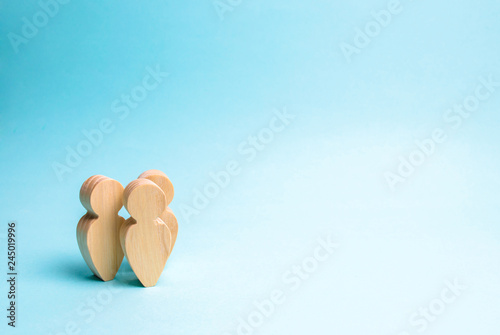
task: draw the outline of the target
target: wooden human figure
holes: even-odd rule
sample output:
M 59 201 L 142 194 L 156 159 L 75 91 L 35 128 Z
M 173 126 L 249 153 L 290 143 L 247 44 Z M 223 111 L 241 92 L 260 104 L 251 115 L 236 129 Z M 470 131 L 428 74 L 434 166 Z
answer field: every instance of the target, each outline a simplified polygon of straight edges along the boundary
M 161 171 L 152 169 L 144 172 L 137 178 L 144 178 L 150 180 L 160 187 L 164 193 L 166 197 L 166 205 L 165 209 L 160 216 L 163 222 L 168 226 L 171 233 L 171 240 L 170 253 L 171 253 L 175 244 L 177 238 L 178 232 L 178 223 L 176 218 L 172 210 L 168 206 L 171 202 L 174 196 L 174 188 L 172 183 L 165 173 Z
M 123 202 L 131 217 L 126 220 L 120 231 L 120 239 L 123 250 L 132 269 L 142 284 L 147 287 L 155 286 L 164 268 L 169 254 L 170 254 L 171 236 L 169 228 L 159 217 L 165 209 L 167 201 L 164 192 L 154 183 L 148 179 L 140 178 L 129 183 L 124 191 Z
M 85 261 L 91 270 L 96 276 L 104 281 L 112 280 L 115 276 L 122 262 L 124 255 L 120 243 L 119 233 L 121 225 L 124 223 L 125 219 L 117 214 L 123 205 L 123 196 L 124 188 L 119 182 L 110 178 L 100 175 L 89 177 L 83 184 L 80 191 L 80 200 L 82 204 L 88 211 L 80 220 L 77 226 L 77 239 L 80 250 Z

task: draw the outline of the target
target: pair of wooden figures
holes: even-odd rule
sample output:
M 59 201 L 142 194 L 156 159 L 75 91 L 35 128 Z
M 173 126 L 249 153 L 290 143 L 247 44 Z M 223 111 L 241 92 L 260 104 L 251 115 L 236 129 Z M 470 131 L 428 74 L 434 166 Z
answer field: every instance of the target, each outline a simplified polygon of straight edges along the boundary
M 147 170 L 125 188 L 117 181 L 101 175 L 92 176 L 83 183 L 80 192 L 80 200 L 82 204 L 88 211 L 80 220 L 77 227 L 77 239 L 79 247 L 85 261 L 94 274 L 104 281 L 112 280 L 116 275 L 125 255 L 132 269 L 144 287 L 155 286 L 173 249 L 178 233 L 178 224 L 175 216 L 168 206 L 174 197 L 174 189 L 170 180 L 163 172 L 156 170 Z M 124 204 L 131 217 L 126 220 L 117 214 Z

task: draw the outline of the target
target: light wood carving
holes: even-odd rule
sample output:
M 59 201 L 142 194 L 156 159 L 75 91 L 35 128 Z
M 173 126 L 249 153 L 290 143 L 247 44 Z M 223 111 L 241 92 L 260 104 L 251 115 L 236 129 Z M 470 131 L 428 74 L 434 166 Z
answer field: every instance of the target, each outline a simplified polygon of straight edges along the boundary
M 85 261 L 91 270 L 96 276 L 104 281 L 112 280 L 115 276 L 122 262 L 124 255 L 120 243 L 119 233 L 121 226 L 125 220 L 117 214 L 123 204 L 123 196 L 124 188 L 119 182 L 110 178 L 100 175 L 96 175 L 91 177 L 85 181 L 80 190 L 80 200 L 82 204 L 88 211 L 80 220 L 77 227 L 77 239 L 80 250 Z
M 120 239 L 122 248 L 132 269 L 142 284 L 146 287 L 155 286 L 164 268 L 171 249 L 171 233 L 167 225 L 162 220 L 160 216 L 164 211 L 167 205 L 167 199 L 164 192 L 153 182 L 144 178 L 140 178 L 129 183 L 124 191 L 123 202 L 131 217 L 125 221 L 120 231 Z
M 160 187 L 164 193 L 166 197 L 166 205 L 165 209 L 160 216 L 163 222 L 168 226 L 171 233 L 171 240 L 170 253 L 172 252 L 177 238 L 178 232 L 178 223 L 176 218 L 173 212 L 168 206 L 173 199 L 174 195 L 174 188 L 172 183 L 166 174 L 161 171 L 152 169 L 144 172 L 137 178 L 144 178 L 150 180 Z

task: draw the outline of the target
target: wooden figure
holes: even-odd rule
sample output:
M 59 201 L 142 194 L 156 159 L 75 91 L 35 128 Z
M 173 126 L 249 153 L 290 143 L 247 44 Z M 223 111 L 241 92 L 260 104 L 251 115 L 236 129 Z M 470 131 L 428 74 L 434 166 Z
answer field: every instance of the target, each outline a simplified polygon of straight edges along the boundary
M 156 184 L 161 188 L 164 193 L 166 197 L 166 202 L 167 206 L 160 216 L 163 222 L 168 226 L 171 233 L 171 240 L 170 253 L 171 253 L 175 244 L 177 238 L 178 232 L 178 223 L 176 218 L 173 212 L 168 206 L 171 202 L 174 196 L 174 188 L 172 183 L 166 174 L 161 171 L 157 170 L 148 170 L 141 174 L 138 178 L 144 178 L 150 180 Z
M 167 202 L 166 196 L 159 186 L 147 179 L 140 178 L 127 185 L 124 192 L 123 202 L 131 217 L 126 220 L 120 231 L 120 239 L 123 250 L 132 269 L 142 284 L 146 287 L 155 286 L 165 266 L 169 253 L 170 255 L 171 235 L 168 227 L 159 217 L 165 209 Z
M 85 261 L 94 274 L 104 281 L 112 280 L 115 276 L 122 262 L 124 255 L 120 243 L 119 234 L 120 228 L 125 220 L 117 214 L 123 205 L 123 196 L 124 188 L 119 182 L 110 178 L 100 175 L 89 177 L 83 184 L 80 191 L 80 200 L 82 204 L 88 211 L 80 220 L 77 227 L 77 239 L 80 250 Z

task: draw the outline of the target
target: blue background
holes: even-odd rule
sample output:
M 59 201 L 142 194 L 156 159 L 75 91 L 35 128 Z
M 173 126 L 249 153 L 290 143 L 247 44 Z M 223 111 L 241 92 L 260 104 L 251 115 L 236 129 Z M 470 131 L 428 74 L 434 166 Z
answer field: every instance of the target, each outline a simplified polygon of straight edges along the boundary
M 456 279 L 468 289 L 427 327 L 427 334 L 497 333 L 500 326 L 499 160 L 500 90 L 492 94 L 457 130 L 442 120 L 445 111 L 464 100 L 489 74 L 500 82 L 499 1 L 401 1 L 401 11 L 349 62 L 341 51 L 341 42 L 352 44 L 357 31 L 373 20 L 371 12 L 388 8 L 387 1 L 349 1 L 243 0 L 220 16 L 210 0 L 204 1 L 92 2 L 73 1 L 60 5 L 57 13 L 16 51 L 9 39 L 9 33 L 22 34 L 23 16 L 31 20 L 41 7 L 36 1 L 0 2 L 0 177 L 1 267 L 6 273 L 6 233 L 9 219 L 18 223 L 18 324 L 15 330 L 5 325 L 7 281 L 0 280 L 2 333 L 33 334 L 64 334 L 69 323 L 83 334 L 111 333 L 116 334 L 236 334 L 239 318 L 246 319 L 254 309 L 253 301 L 267 299 L 275 288 L 286 293 L 286 301 L 254 331 L 260 334 L 381 334 L 420 333 L 407 319 L 439 296 L 446 280 Z M 104 283 L 94 279 L 79 253 L 75 236 L 76 224 L 85 211 L 78 199 L 80 185 L 93 174 L 103 174 L 126 184 L 151 167 L 164 171 L 174 183 L 176 194 L 171 207 L 179 218 L 180 231 L 177 245 L 156 288 L 142 289 L 125 261 L 115 281 Z M 383 174 L 397 171 L 400 156 L 407 157 L 417 148 L 413 141 L 429 138 L 436 127 L 444 128 L 448 137 L 405 182 L 391 190 Z M 311 255 L 319 238 L 330 235 L 340 244 L 337 251 L 294 292 L 281 278 L 285 272 Z M 209 172 L 221 171 L 230 160 L 239 162 L 242 170 L 199 214 L 188 218 L 180 214 L 182 205 L 192 205 L 196 188 L 201 191 L 210 180 Z M 102 119 L 111 119 L 115 128 L 81 162 L 59 180 L 53 168 L 54 161 L 65 164 L 67 146 L 73 148 L 86 139 L 82 132 L 98 128 Z M 237 151 L 239 145 L 268 125 L 276 110 L 286 110 L 296 118 L 250 162 Z M 157 67 L 170 74 L 122 121 L 111 107 L 114 101 L 141 84 L 148 69 Z M 90 315 L 88 300 L 110 298 Z

